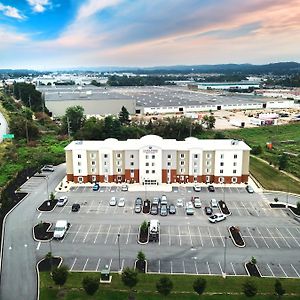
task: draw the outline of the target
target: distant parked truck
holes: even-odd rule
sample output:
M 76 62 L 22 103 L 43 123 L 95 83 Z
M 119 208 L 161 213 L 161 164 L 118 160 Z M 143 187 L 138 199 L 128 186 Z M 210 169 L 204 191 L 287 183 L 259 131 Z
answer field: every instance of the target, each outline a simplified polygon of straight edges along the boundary
M 258 118 L 261 119 L 275 119 L 279 118 L 279 115 L 276 113 L 262 113 L 261 115 L 260 113 Z
M 230 124 L 233 126 L 243 128 L 245 127 L 245 122 L 238 120 L 230 120 Z
M 265 125 L 265 120 L 256 118 L 250 118 L 250 124 L 257 125 L 257 126 L 261 126 Z

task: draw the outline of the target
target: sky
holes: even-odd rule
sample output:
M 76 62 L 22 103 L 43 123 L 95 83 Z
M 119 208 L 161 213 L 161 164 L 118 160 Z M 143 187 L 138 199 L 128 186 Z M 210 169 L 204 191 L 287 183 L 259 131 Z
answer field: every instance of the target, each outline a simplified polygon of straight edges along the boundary
M 282 61 L 300 61 L 300 0 L 129 0 L 0 0 L 0 69 L 5 68 L 55 69 L 85 67 L 114 66 L 146 66 L 234 63 L 250 63 L 261 64 Z

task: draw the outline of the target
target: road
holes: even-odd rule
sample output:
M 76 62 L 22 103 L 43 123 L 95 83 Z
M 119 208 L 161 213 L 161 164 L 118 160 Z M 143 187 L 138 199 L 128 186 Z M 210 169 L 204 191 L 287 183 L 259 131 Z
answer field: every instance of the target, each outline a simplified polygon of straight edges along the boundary
M 3 134 L 7 134 L 8 132 L 8 125 L 6 120 L 0 111 L 0 142 L 2 142 L 3 138 Z
M 36 216 L 36 209 L 47 197 L 47 183 L 45 179 L 38 177 L 39 183 L 33 192 L 29 194 L 11 213 L 7 218 L 4 225 L 5 229 L 3 248 L 1 277 L 0 296 L 0 300 L 17 300 L 21 299 L 32 300 L 36 300 L 37 294 L 37 279 L 35 266 L 37 261 L 37 255 L 36 250 L 37 244 L 32 237 L 32 225 Z M 65 175 L 65 165 L 59 165 L 53 173 L 47 173 L 48 177 L 48 183 L 49 191 L 53 190 Z

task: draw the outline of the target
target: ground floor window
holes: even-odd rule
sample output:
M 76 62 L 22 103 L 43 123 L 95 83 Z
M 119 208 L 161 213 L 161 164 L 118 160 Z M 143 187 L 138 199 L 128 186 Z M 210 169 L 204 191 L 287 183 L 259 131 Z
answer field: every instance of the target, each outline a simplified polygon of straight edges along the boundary
M 144 184 L 147 185 L 157 185 L 157 181 L 155 180 L 144 180 Z
M 83 182 L 83 177 L 78 177 L 78 182 L 81 183 Z
M 219 183 L 224 183 L 224 177 L 219 177 L 218 180 Z
M 92 182 L 96 182 L 97 180 L 96 181 L 96 176 L 92 176 Z
M 210 176 L 206 176 L 206 183 L 209 183 L 210 181 Z
M 231 180 L 232 183 L 237 183 L 237 177 L 232 177 Z

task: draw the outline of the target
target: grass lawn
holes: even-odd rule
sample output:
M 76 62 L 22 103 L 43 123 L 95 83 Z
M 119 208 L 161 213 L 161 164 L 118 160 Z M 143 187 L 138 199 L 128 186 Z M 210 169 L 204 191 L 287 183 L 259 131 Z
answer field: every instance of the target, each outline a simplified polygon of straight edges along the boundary
M 250 171 L 252 175 L 256 178 L 265 189 L 273 190 L 286 191 L 293 193 L 300 194 L 300 183 L 292 179 L 271 166 L 261 161 L 254 157 L 250 157 Z
M 82 278 L 87 275 L 97 276 L 96 273 L 70 273 L 67 282 L 63 288 L 59 289 L 53 282 L 50 277 L 49 273 L 40 273 L 41 277 L 40 300 L 61 299 L 75 300 L 88 299 L 108 299 L 119 300 L 128 299 L 128 289 L 123 284 L 118 274 L 113 274 L 113 279 L 111 284 L 107 285 L 101 285 L 97 293 L 93 296 L 87 296 L 81 285 Z M 192 283 L 198 276 L 184 275 L 168 275 L 173 282 L 174 288 L 171 294 L 165 299 L 192 299 L 227 300 L 249 299 L 242 294 L 242 284 L 250 278 L 240 277 L 228 277 L 225 279 L 219 276 L 203 276 L 207 281 L 207 287 L 205 291 L 206 294 L 200 297 L 193 292 Z M 136 292 L 136 299 L 147 299 L 152 300 L 164 298 L 156 292 L 155 284 L 163 275 L 150 274 L 152 275 L 139 274 L 139 282 L 135 288 Z M 257 300 L 277 299 L 274 295 L 274 287 L 275 279 L 271 278 L 251 278 L 256 284 L 259 295 L 253 298 Z M 300 281 L 296 279 L 282 279 L 281 281 L 283 286 L 286 290 L 287 295 L 284 296 L 285 299 L 299 299 L 300 295 Z M 234 295 L 226 295 L 226 293 L 231 293 Z

